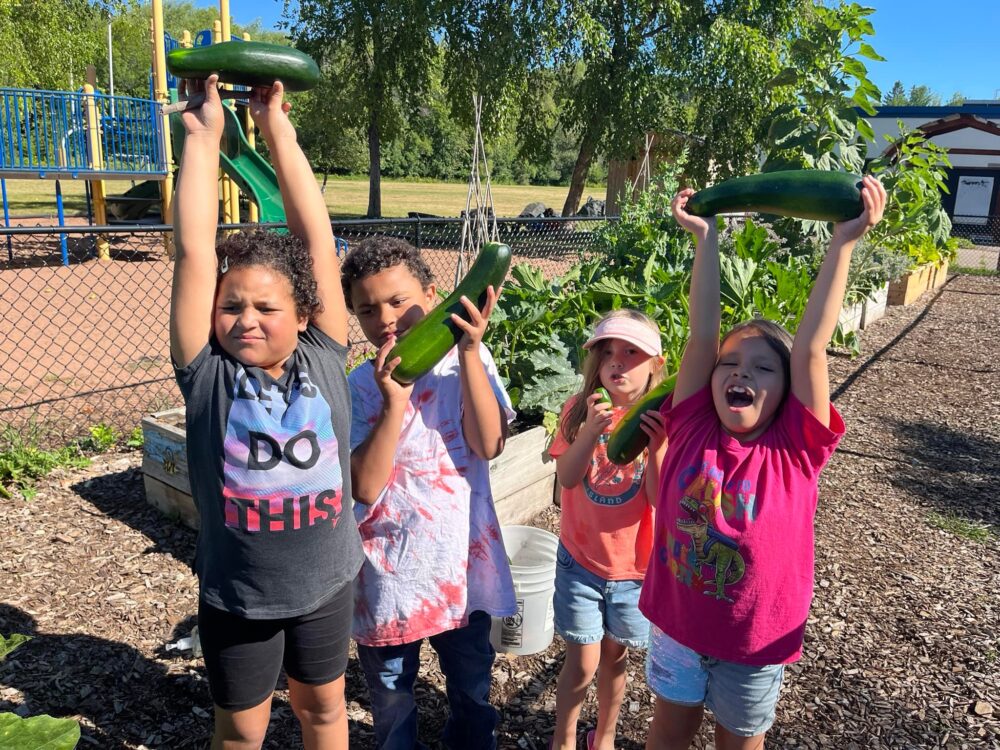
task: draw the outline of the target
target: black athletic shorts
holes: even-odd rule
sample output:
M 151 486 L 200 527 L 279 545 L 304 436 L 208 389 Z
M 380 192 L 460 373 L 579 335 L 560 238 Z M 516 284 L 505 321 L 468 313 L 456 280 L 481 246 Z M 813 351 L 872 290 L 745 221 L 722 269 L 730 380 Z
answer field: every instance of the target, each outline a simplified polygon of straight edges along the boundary
M 255 707 L 269 697 L 274 690 L 282 667 L 288 676 L 302 683 L 313 685 L 325 684 L 338 678 L 346 672 L 354 602 L 353 583 L 348 583 L 327 602 L 311 613 L 289 618 L 264 620 L 244 618 L 199 602 L 198 629 L 213 701 L 218 706 L 231 712 Z

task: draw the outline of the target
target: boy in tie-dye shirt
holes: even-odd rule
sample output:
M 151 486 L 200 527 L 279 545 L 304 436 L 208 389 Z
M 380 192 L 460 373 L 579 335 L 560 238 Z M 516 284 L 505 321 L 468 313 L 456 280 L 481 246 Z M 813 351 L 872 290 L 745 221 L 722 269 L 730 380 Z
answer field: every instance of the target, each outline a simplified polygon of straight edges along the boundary
M 406 387 L 391 378 L 398 360 L 385 359 L 394 342 L 433 307 L 438 299 L 432 274 L 417 250 L 403 241 L 381 237 L 363 241 L 345 258 L 343 272 L 344 295 L 378 354 L 348 375 L 352 398 L 351 463 L 357 515 L 366 557 L 356 582 L 355 639 L 371 693 L 377 747 L 396 749 L 422 747 L 417 741 L 417 713 L 413 692 L 422 641 L 426 637 L 437 653 L 447 682 L 450 715 L 442 740 L 453 749 L 493 749 L 498 714 L 488 701 L 494 653 L 489 641 L 491 618 L 515 613 L 513 585 L 490 489 L 488 460 L 501 452 L 513 412 L 490 353 L 481 342 L 497 293 L 490 288 L 483 310 L 464 300 L 471 322 L 451 317 L 465 335 L 431 371 Z

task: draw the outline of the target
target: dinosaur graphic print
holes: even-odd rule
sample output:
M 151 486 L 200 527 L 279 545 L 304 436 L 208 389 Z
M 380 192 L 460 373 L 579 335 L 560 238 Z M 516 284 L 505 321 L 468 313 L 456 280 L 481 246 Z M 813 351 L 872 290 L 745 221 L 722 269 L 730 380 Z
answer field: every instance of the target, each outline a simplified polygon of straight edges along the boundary
M 735 585 L 744 577 L 746 566 L 737 541 L 719 528 L 718 520 L 723 514 L 721 481 L 699 472 L 683 490 L 676 522 L 677 536 L 668 542 L 667 551 L 671 571 L 684 584 L 720 601 L 734 602 L 726 589 Z

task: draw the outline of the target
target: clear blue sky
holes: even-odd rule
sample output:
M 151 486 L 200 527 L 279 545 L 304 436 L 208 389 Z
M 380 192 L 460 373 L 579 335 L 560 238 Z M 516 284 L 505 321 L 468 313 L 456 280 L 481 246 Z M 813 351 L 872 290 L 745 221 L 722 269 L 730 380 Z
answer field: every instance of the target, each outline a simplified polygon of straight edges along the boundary
M 943 3 L 930 0 L 869 0 L 861 3 L 877 10 L 872 17 L 876 33 L 871 45 L 888 61 L 883 63 L 869 62 L 868 66 L 871 79 L 886 93 L 897 79 L 908 89 L 914 85 L 926 85 L 947 101 L 957 90 L 970 99 L 1000 99 L 1000 64 L 997 53 L 1000 48 L 1000 0 L 951 0 Z M 281 17 L 284 0 L 230 0 L 231 13 L 238 22 L 247 23 L 259 18 L 265 27 L 276 27 Z M 197 5 L 218 7 L 218 0 L 196 0 Z

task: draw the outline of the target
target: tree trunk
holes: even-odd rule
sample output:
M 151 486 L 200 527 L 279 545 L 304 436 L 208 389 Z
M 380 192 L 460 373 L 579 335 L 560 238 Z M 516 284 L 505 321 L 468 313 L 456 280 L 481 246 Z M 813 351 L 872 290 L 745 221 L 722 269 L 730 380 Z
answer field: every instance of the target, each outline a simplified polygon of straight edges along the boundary
M 594 157 L 599 136 L 599 131 L 597 127 L 591 126 L 585 132 L 582 139 L 578 156 L 573 171 L 569 192 L 562 210 L 562 217 L 576 215 L 585 188 L 590 166 Z
M 367 218 L 381 218 L 381 193 L 380 148 L 380 136 L 377 110 L 372 108 L 368 132 L 368 145 L 370 165 L 369 170 L 369 200 L 367 212 Z
M 321 186 L 321 194 L 325 196 L 325 190 L 327 186 L 328 178 L 328 174 L 327 168 L 324 168 L 322 185 Z

